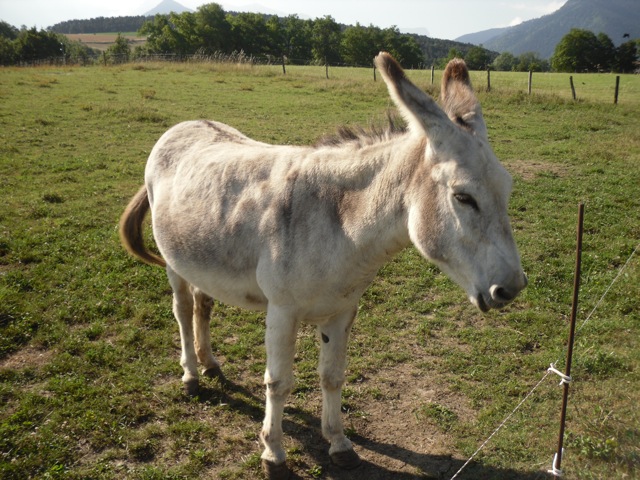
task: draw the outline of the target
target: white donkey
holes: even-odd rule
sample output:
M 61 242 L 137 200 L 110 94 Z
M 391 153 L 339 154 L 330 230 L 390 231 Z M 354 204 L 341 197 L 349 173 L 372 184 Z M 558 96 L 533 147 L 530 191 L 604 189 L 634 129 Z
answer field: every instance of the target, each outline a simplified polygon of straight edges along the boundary
M 144 184 L 124 212 L 121 222 L 121 242 L 134 255 L 147 262 L 165 267 L 173 290 L 173 309 L 180 327 L 184 387 L 192 394 L 198 390 L 198 359 L 207 375 L 220 375 L 220 366 L 212 354 L 209 335 L 209 315 L 213 298 L 231 305 L 266 311 L 266 413 L 261 434 L 263 467 L 270 480 L 289 477 L 283 446 L 282 417 L 286 399 L 294 383 L 292 372 L 297 331 L 301 322 L 316 325 L 321 342 L 319 370 L 323 398 L 322 433 L 330 443 L 331 461 L 344 468 L 354 468 L 361 462 L 343 431 L 340 407 L 345 374 L 347 341 L 361 296 L 385 262 L 411 243 L 462 287 L 478 309 L 500 308 L 515 298 L 527 283 L 512 234 L 507 209 L 512 180 L 490 148 L 480 107 L 474 95 L 465 62 L 453 59 L 447 66 L 442 83 L 442 110 L 434 100 L 409 81 L 399 64 L 384 51 L 375 60 L 391 96 L 409 126 L 403 132 L 391 131 L 368 136 L 347 131 L 341 140 L 314 146 L 275 146 L 255 141 L 226 125 L 210 121 L 183 122 L 167 131 L 153 148 L 146 167 Z M 142 220 L 150 207 L 154 236 L 162 258 L 150 253 L 142 243 Z

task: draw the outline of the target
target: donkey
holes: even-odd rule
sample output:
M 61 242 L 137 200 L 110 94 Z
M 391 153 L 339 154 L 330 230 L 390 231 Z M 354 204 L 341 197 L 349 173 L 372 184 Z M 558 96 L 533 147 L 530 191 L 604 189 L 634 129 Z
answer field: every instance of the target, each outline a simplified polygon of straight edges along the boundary
M 174 126 L 163 135 L 152 150 L 145 171 L 145 184 L 129 203 L 121 219 L 120 236 L 126 250 L 143 261 L 165 267 L 173 292 L 173 310 L 181 332 L 183 379 L 188 394 L 198 390 L 198 360 L 208 376 L 223 375 L 212 353 L 209 335 L 209 314 L 214 300 L 244 308 L 266 310 L 266 412 L 260 437 L 264 447 L 261 464 L 269 479 L 289 477 L 283 446 L 282 418 L 285 402 L 294 382 L 292 371 L 297 330 L 302 322 L 317 326 L 321 349 L 318 369 L 322 391 L 322 433 L 330 444 L 329 453 L 333 463 L 348 469 L 358 466 L 361 460 L 344 432 L 340 409 L 342 387 L 345 377 L 347 343 L 360 298 L 383 264 L 410 243 L 464 289 L 472 304 L 484 312 L 510 303 L 527 284 L 508 218 L 507 207 L 512 180 L 490 149 L 485 123 L 464 62 L 456 58 L 447 65 L 442 82 L 441 107 L 408 79 L 397 61 L 383 51 L 374 59 L 391 97 L 406 122 L 406 130 L 368 136 L 350 132 L 341 140 L 314 146 L 276 146 L 255 141 L 226 125 L 211 121 L 189 121 Z M 147 250 L 142 239 L 142 221 L 151 209 L 153 234 L 161 257 Z

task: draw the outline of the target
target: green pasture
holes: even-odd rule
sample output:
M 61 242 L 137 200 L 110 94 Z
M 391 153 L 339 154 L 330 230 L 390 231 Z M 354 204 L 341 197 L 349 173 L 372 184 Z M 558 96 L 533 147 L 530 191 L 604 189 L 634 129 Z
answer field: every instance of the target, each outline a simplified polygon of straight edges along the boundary
M 382 81 L 373 82 L 373 69 L 331 68 L 326 80 L 324 67 L 277 67 L 197 64 L 143 64 L 112 67 L 0 69 L 0 479 L 125 479 L 260 478 L 258 435 L 263 412 L 263 315 L 217 304 L 213 312 L 212 343 L 231 384 L 204 379 L 200 396 L 189 399 L 182 392 L 178 329 L 171 312 L 170 290 L 163 271 L 128 258 L 118 243 L 117 222 L 123 209 L 142 182 L 145 161 L 156 140 L 170 126 L 185 119 L 208 118 L 228 123 L 260 141 L 289 144 L 309 143 L 340 125 L 381 121 L 391 104 Z M 640 76 L 622 76 L 619 105 L 613 105 L 614 75 L 573 75 L 579 101 L 573 102 L 566 75 L 534 74 L 533 96 L 526 95 L 528 74 L 492 72 L 492 92 L 486 92 L 486 72 L 472 72 L 494 149 L 515 180 L 509 212 L 530 286 L 504 311 L 481 314 L 470 305 L 462 291 L 410 248 L 384 267 L 364 296 L 349 348 L 350 362 L 342 401 L 346 427 L 365 463 L 354 474 L 332 467 L 319 432 L 320 398 L 316 369 L 317 348 L 314 329 L 302 329 L 296 361 L 297 386 L 285 411 L 286 449 L 297 478 L 449 479 L 539 381 L 552 361 L 563 367 L 572 292 L 577 204 L 584 201 L 586 213 L 579 315 L 563 467 L 567 479 L 637 479 L 640 462 L 640 252 L 632 254 L 640 242 Z M 544 478 L 556 448 L 562 389 L 556 376 L 548 377 L 458 478 L 469 479 Z M 428 71 L 410 71 L 410 78 L 435 95 Z

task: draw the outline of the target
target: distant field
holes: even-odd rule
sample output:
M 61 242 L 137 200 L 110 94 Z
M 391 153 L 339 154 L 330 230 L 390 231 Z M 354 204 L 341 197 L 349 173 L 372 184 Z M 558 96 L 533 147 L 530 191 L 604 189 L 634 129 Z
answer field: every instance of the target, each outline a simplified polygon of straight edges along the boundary
M 73 41 L 78 41 L 86 45 L 91 48 L 97 49 L 103 51 L 107 50 L 110 45 L 114 44 L 117 37 L 117 33 L 97 33 L 93 34 L 65 34 L 66 37 Z M 146 41 L 146 37 L 139 37 L 136 33 L 128 32 L 123 32 L 122 35 L 130 41 L 132 47 L 143 45 Z
M 142 182 L 145 161 L 156 140 L 173 124 L 187 119 L 210 118 L 227 123 L 263 142 L 306 145 L 341 125 L 365 124 L 383 118 L 391 103 L 381 78 L 374 84 L 372 69 L 330 68 L 328 81 L 323 67 L 282 67 L 193 63 L 140 63 L 116 66 L 0 68 L 0 474 L 1 479 L 143 480 L 168 479 L 260 479 L 258 435 L 264 407 L 263 373 L 265 364 L 263 315 L 217 304 L 212 317 L 212 343 L 230 385 L 203 378 L 200 397 L 187 399 L 182 392 L 178 328 L 171 312 L 171 295 L 164 272 L 131 259 L 118 244 L 117 219 Z M 362 300 L 349 349 L 349 364 L 342 404 L 347 431 L 365 462 L 357 471 L 345 473 L 330 463 L 320 432 L 320 392 L 317 375 L 317 342 L 314 328 L 301 329 L 295 365 L 296 385 L 285 410 L 285 447 L 298 479 L 449 479 L 542 377 L 551 361 L 563 368 L 573 280 L 577 203 L 586 202 L 581 295 L 563 467 L 565 480 L 637 479 L 640 457 L 640 257 L 630 257 L 640 241 L 640 76 L 622 76 L 620 105 L 613 105 L 613 75 L 574 75 L 579 101 L 571 101 L 567 75 L 534 74 L 534 95 L 527 95 L 527 74 L 493 74 L 491 93 L 485 91 L 486 72 L 472 73 L 495 152 L 515 179 L 509 212 L 530 286 L 504 311 L 481 314 L 469 304 L 463 292 L 410 247 L 384 267 Z M 469 480 L 537 480 L 550 468 L 556 445 L 562 391 L 555 376 L 548 378 L 458 478 Z M 428 71 L 407 73 L 422 87 L 437 95 Z M 625 270 L 605 296 L 605 292 L 628 260 Z

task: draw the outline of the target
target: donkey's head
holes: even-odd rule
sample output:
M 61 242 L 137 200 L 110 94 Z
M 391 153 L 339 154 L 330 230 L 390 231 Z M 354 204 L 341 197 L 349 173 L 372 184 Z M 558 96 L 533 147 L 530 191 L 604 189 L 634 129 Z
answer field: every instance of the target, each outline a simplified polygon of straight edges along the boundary
M 503 306 L 515 298 L 527 283 L 511 230 L 507 209 L 512 183 L 509 173 L 501 166 L 488 143 L 487 132 L 480 106 L 473 92 L 467 68 L 463 61 L 456 59 L 449 62 L 443 76 L 441 94 L 442 108 L 429 96 L 408 80 L 399 64 L 387 53 L 382 52 L 376 58 L 376 64 L 382 74 L 393 100 L 408 123 L 408 129 L 420 147 L 419 153 L 420 163 L 406 196 L 409 234 L 412 241 L 424 256 L 431 260 L 466 291 L 471 302 L 483 311 Z

